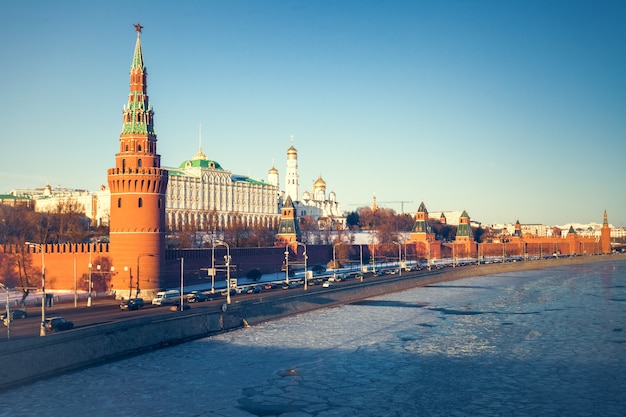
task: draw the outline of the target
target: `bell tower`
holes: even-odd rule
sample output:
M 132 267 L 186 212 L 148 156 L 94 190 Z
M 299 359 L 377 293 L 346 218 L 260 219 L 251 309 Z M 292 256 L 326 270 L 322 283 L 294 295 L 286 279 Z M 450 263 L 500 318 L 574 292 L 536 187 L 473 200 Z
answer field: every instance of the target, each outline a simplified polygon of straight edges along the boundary
M 165 197 L 168 178 L 168 171 L 160 167 L 160 156 L 157 152 L 157 138 L 154 129 L 154 113 L 151 107 L 147 93 L 147 72 L 144 63 L 141 41 L 142 27 L 138 22 L 135 26 L 137 35 L 133 58 L 130 70 L 130 91 L 127 104 L 123 108 L 122 130 L 119 141 L 119 151 L 115 156 L 115 168 L 108 169 L 108 182 L 111 194 L 110 215 L 110 244 L 112 259 L 115 270 L 112 280 L 114 290 L 124 298 L 135 297 L 142 291 L 159 289 L 162 283 L 161 270 L 165 248 Z

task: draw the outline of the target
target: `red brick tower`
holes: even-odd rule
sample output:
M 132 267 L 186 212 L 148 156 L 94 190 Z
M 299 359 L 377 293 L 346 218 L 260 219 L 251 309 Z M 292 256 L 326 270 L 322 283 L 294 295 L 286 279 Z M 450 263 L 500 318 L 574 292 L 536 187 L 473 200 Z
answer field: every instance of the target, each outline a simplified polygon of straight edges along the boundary
M 611 233 L 608 221 L 607 213 L 605 209 L 604 216 L 603 225 L 601 229 L 601 251 L 606 254 L 611 252 L 611 246 L 610 235 Z
M 162 283 L 161 270 L 165 248 L 165 196 L 168 179 L 168 172 L 160 167 L 160 156 L 157 152 L 157 138 L 154 130 L 153 113 L 147 93 L 147 74 L 144 63 L 140 36 L 142 28 L 139 23 L 135 25 L 137 36 L 133 59 L 130 71 L 130 91 L 128 102 L 123 111 L 123 126 L 119 141 L 120 147 L 116 157 L 115 168 L 108 169 L 108 182 L 111 194 L 110 223 L 110 251 L 115 271 L 112 278 L 113 288 L 119 296 L 126 298 L 130 295 L 135 296 L 141 291 L 159 289 Z

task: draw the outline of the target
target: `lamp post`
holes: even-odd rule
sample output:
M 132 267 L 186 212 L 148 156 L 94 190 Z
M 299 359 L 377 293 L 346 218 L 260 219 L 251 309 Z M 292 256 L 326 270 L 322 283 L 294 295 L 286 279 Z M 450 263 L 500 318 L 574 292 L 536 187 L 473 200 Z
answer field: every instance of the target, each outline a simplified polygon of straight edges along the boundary
M 336 246 L 341 244 L 341 242 L 337 243 L 336 242 L 333 246 L 333 276 L 335 280 L 336 278 L 337 263 L 336 260 L 336 249 L 335 251 Z
M 226 263 L 227 271 L 226 283 L 227 299 L 227 304 L 231 304 L 230 289 L 230 260 L 231 262 L 230 249 L 229 244 L 225 242 L 220 240 L 216 240 L 214 244 L 214 248 L 216 246 L 222 245 L 220 246 L 225 246 L 227 250 L 227 254 L 224 258 Z
M 78 297 L 77 290 L 77 264 L 76 257 L 74 257 L 73 262 L 73 268 L 74 288 L 74 307 L 77 308 Z
M 10 306 L 10 299 L 9 288 L 4 285 L 4 284 L 0 283 L 0 289 L 2 289 L 6 291 L 6 313 L 5 324 L 7 328 L 7 339 L 10 339 L 10 326 L 11 320 L 10 309 L 9 304 Z
M 362 244 L 359 244 L 360 250 L 360 273 L 362 274 L 364 272 L 363 269 L 363 257 Z
M 212 247 L 212 256 L 211 275 L 211 294 L 214 294 L 214 290 L 215 276 L 216 273 L 215 268 L 215 242 L 213 242 Z
M 184 257 L 180 257 L 181 262 L 180 281 L 180 312 L 184 311 L 184 301 L 183 303 L 184 296 L 183 298 L 184 292 Z
M 156 255 L 152 253 L 143 253 L 138 255 L 137 259 L 136 272 L 136 278 L 137 282 L 136 289 L 136 297 L 138 297 L 140 292 L 140 287 L 139 283 L 140 278 L 139 271 L 140 273 L 139 264 L 140 258 L 146 256 L 151 257 L 155 257 Z
M 132 297 L 132 267 L 124 266 L 124 271 L 130 272 L 129 273 L 129 301 Z
M 452 243 L 452 263 L 453 269 L 456 265 L 456 252 L 455 254 L 456 243 Z
M 89 271 L 88 288 L 88 292 L 87 307 L 91 307 L 92 305 L 92 268 L 93 268 L 91 251 L 90 250 L 89 257 L 89 265 L 88 263 Z
M 41 254 L 42 262 L 41 276 L 42 286 L 42 296 L 41 313 L 41 317 L 40 336 L 46 336 L 45 321 L 45 300 L 46 296 L 45 287 L 45 263 L 43 245 L 38 243 L 26 242 L 29 247 L 34 247 L 39 249 Z
M 376 273 L 375 255 L 375 245 L 376 244 L 372 243 L 372 264 L 373 272 Z
M 399 276 L 403 275 L 402 274 L 401 254 L 401 244 L 398 242 L 393 241 L 394 244 L 398 245 L 398 256 Z
M 297 244 L 303 246 L 304 248 L 303 257 L 304 255 L 304 290 L 306 291 L 308 288 L 307 266 L 307 257 L 308 259 L 306 248 L 306 244 L 305 244 L 301 242 L 297 242 Z
M 289 254 L 289 247 L 290 246 L 286 245 L 284 254 L 285 256 L 285 270 L 286 280 L 286 284 L 289 284 L 289 270 L 288 266 Z

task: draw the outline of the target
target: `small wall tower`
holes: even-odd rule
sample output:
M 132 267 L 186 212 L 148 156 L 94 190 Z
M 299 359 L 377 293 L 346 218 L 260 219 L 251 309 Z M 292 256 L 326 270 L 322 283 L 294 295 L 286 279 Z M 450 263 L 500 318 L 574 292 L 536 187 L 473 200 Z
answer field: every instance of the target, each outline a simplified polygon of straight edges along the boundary
M 292 243 L 300 240 L 300 232 L 298 219 L 297 219 L 294 206 L 291 197 L 287 195 L 285 202 L 281 209 L 281 216 L 277 238 L 281 244 L 286 243 Z
M 134 296 L 141 291 L 159 289 L 162 283 L 161 271 L 165 248 L 165 198 L 168 179 L 168 171 L 160 167 L 160 156 L 157 152 L 157 138 L 154 129 L 153 113 L 147 93 L 147 73 L 143 57 L 141 39 L 142 27 L 138 22 L 135 26 L 137 37 L 130 72 L 130 92 L 127 105 L 123 107 L 123 120 L 119 143 L 119 151 L 115 157 L 115 168 L 108 169 L 108 182 L 111 194 L 110 217 L 110 242 L 112 263 L 116 269 L 112 280 L 114 290 L 126 299 L 126 291 Z

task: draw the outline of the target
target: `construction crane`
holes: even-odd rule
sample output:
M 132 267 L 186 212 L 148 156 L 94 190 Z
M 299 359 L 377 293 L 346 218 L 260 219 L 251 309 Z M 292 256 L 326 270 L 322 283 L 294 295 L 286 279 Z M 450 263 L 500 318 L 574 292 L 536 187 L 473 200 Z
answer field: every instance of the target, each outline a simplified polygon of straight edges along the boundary
M 404 204 L 407 203 L 414 203 L 414 201 L 409 201 L 403 200 L 401 201 L 383 201 L 378 203 L 383 204 L 401 204 L 401 214 L 405 213 L 404 212 Z
M 374 204 L 379 204 L 377 203 L 384 204 L 401 204 L 401 214 L 405 213 L 404 212 L 404 204 L 407 203 L 414 203 L 414 201 L 411 201 L 404 200 L 400 201 L 387 201 L 377 202 L 376 200 Z M 361 203 L 357 204 L 350 204 L 350 206 L 360 206 L 358 207 L 370 206 L 373 204 L 371 203 Z

